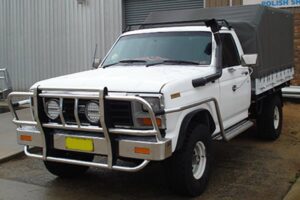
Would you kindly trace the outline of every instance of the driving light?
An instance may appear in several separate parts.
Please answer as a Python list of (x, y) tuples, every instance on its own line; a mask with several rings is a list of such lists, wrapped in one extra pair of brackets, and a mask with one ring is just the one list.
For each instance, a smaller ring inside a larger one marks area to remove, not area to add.
[(50, 119), (54, 120), (58, 118), (60, 114), (60, 109), (58, 100), (52, 99), (46, 102), (46, 114)]
[(99, 106), (98, 103), (94, 102), (90, 102), (86, 104), (85, 112), (86, 118), (87, 118), (89, 122), (94, 123), (94, 124), (99, 122), (100, 118), (99, 110)]

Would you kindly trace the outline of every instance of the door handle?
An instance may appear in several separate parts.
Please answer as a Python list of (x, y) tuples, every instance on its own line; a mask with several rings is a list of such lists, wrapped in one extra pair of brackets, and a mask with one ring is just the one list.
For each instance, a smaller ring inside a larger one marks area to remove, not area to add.
[(237, 70), (235, 68), (231, 67), (232, 68), (228, 68), (228, 71), (231, 73), (235, 72)]
[(234, 93), (236, 90), (237, 92), (238, 87), (237, 89), (237, 85), (233, 85), (232, 89)]
[(243, 72), (240, 74), (247, 76), (249, 73), (250, 72)]

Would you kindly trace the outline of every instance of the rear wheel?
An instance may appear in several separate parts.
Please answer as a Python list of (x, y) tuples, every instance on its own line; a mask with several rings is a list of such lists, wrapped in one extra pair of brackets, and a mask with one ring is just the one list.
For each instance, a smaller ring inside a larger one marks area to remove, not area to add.
[(209, 131), (208, 127), (204, 125), (196, 125), (188, 131), (186, 140), (183, 147), (170, 158), (167, 162), (165, 168), (171, 188), (178, 193), (195, 197), (203, 193), (207, 186), (210, 172), (211, 168), (211, 158), (212, 160), (211, 152), (212, 140)]
[(258, 136), (261, 138), (269, 140), (274, 140), (278, 139), (281, 133), (282, 127), (282, 118), (283, 120), (282, 113), (282, 103), (281, 99), (278, 94), (267, 98), (263, 104), (262, 113), (257, 118), (257, 126)]
[[(85, 173), (89, 168), (90, 167), (84, 166), (74, 165), (62, 163), (48, 161), (44, 161), (44, 163), (48, 171), (53, 174), (60, 177), (65, 178), (70, 178), (77, 177)], [(62, 158), (66, 158), (70, 159), (86, 161), (92, 161), (94, 157), (93, 155), (74, 152), (68, 152), (56, 150), (51, 152), (51, 156)]]

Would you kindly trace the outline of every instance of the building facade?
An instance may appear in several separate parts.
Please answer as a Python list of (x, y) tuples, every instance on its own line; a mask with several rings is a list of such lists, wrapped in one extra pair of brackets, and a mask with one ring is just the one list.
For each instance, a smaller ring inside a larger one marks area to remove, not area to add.
[(75, 72), (91, 69), (96, 45), (98, 43), (97, 57), (103, 57), (117, 37), (122, 31), (122, 0), (88, 0), (84, 1), (78, 0), (0, 0), (0, 68), (7, 68), (11, 77), (14, 90), (22, 90), (26, 91), (32, 84), (40, 80)]
[[(150, 12), (155, 11), (185, 9), (209, 7), (230, 6), (249, 4), (249, 2), (262, 3), (266, 1), (262, 0), (218, 0), (105, 0), (5, 0), (0, 0), (0, 68), (7, 68), (11, 77), (14, 90), (27, 90), (34, 83), (41, 80), (57, 76), (91, 69), (94, 55), (97, 46), (96, 57), (103, 58), (110, 47), (127, 25), (142, 22)], [(300, 46), (300, 8), (294, 6), (282, 9), (288, 9), (295, 14), (295, 57), (297, 76), (295, 83), (300, 85), (300, 60), (299, 56)]]

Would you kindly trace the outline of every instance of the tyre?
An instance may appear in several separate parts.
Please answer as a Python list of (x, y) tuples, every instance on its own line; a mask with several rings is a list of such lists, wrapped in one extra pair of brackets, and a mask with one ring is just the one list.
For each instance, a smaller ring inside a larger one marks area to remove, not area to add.
[[(90, 167), (61, 163), (48, 161), (44, 161), (45, 166), (48, 171), (54, 175), (55, 175), (62, 178), (72, 178), (80, 176), (86, 172), (89, 168)], [(94, 157), (93, 155), (73, 152), (68, 152), (56, 150), (51, 152), (51, 156), (62, 158), (66, 158), (71, 159), (86, 161), (92, 161)]]
[(207, 186), (211, 167), (211, 163), (212, 155), (211, 156), (212, 140), (211, 135), (207, 126), (203, 125), (197, 125), (188, 129), (187, 137), (185, 141), (184, 146), (177, 152), (168, 160), (166, 162), (165, 166), (165, 170), (169, 180), (171, 188), (177, 193), (194, 197), (202, 194)]
[(273, 141), (279, 138), (282, 128), (282, 118), (283, 120), (282, 111), (282, 103), (281, 99), (278, 95), (274, 95), (269, 97), (264, 101), (261, 115), (258, 116), (257, 121), (257, 133), (260, 138)]

